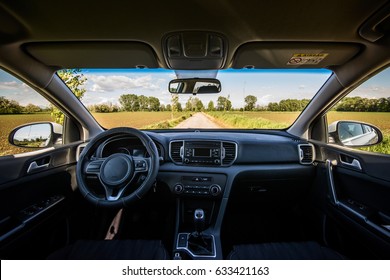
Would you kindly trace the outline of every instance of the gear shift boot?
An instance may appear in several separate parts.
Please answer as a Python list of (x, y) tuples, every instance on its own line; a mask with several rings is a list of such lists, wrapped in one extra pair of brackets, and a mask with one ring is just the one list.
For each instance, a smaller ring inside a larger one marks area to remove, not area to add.
[(210, 256), (214, 255), (213, 249), (214, 247), (213, 240), (212, 236), (206, 235), (200, 235), (196, 236), (195, 234), (191, 234), (188, 239), (188, 249), (195, 255)]
[(209, 255), (213, 255), (213, 251), (214, 245), (212, 236), (203, 234), (203, 232), (205, 229), (205, 214), (203, 209), (196, 209), (194, 212), (194, 222), (195, 232), (189, 235), (188, 242), (188, 249), (195, 255), (202, 255), (206, 256)]

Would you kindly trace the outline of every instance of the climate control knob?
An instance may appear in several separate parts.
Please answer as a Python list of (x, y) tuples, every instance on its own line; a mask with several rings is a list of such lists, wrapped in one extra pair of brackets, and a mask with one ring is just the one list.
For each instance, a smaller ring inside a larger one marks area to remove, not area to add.
[(177, 194), (181, 194), (184, 190), (184, 186), (181, 184), (176, 184), (174, 187), (174, 192)]
[(222, 191), (220, 186), (216, 184), (214, 184), (210, 186), (210, 190), (209, 190), (211, 195), (214, 196), (218, 196), (221, 192)]

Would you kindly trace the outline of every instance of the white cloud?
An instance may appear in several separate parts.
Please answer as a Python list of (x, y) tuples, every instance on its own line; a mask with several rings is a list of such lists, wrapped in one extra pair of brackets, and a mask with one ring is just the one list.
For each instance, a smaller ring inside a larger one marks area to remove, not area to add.
[(0, 90), (17, 90), (21, 88), (22, 84), (15, 81), (10, 81), (12, 82), (0, 82)]
[(125, 91), (138, 88), (146, 89), (151, 90), (155, 90), (159, 89), (155, 82), (150, 75), (132, 78), (122, 75), (105, 76), (103, 75), (86, 75), (88, 80), (87, 84), (90, 91), (97, 92), (110, 92), (118, 90)]
[(267, 105), (271, 102), (276, 102), (276, 99), (271, 95), (270, 94), (263, 96), (259, 97), (257, 103), (260, 105)]
[(377, 86), (371, 85), (373, 86), (363, 86), (359, 87), (350, 93), (348, 96), (349, 97), (359, 96), (359, 97), (372, 99), (373, 98), (386, 98), (390, 96), (390, 88), (383, 86)]

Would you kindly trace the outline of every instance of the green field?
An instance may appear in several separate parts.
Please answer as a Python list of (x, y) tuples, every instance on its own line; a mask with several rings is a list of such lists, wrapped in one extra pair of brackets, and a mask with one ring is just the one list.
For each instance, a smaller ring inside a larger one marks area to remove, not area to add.
[[(151, 129), (156, 128), (170, 128), (191, 115), (188, 113), (178, 113), (174, 115), (172, 120), (171, 112), (121, 112), (119, 113), (95, 113), (93, 114), (97, 121), (105, 128), (111, 128), (117, 126), (126, 126), (130, 127)], [(208, 112), (222, 127), (247, 128), (286, 128), (294, 121), (299, 114), (299, 112), (220, 112)], [(376, 125), (384, 132), (385, 138), (383, 144), (368, 148), (368, 150), (390, 154), (390, 113), (372, 113), (340, 112), (330, 112), (328, 116), (329, 123), (338, 120), (358, 120), (370, 123)], [(0, 155), (8, 155), (18, 153), (25, 151), (31, 151), (31, 149), (23, 149), (14, 147), (8, 144), (8, 133), (15, 127), (24, 123), (40, 121), (52, 121), (50, 114), (26, 114), (24, 115), (0, 115)]]
[[(235, 111), (229, 112), (220, 112), (217, 111), (213, 112), (206, 112), (229, 127), (244, 128), (258, 128), (262, 129), (283, 128), (289, 127), (295, 120), (299, 116), (300, 112), (262, 112), (264, 111), (256, 112), (239, 112)], [(373, 124), (379, 127), (384, 133), (390, 133), (390, 113), (362, 112), (339, 112), (333, 111), (328, 114), (328, 123), (331, 123), (337, 120), (352, 120), (361, 121)], [(250, 121), (247, 121), (249, 117)]]
[[(222, 125), (227, 127), (244, 128), (254, 128), (273, 129), (286, 128), (290, 126), (301, 112), (208, 112), (213, 118)], [(328, 122), (329, 124), (337, 120), (353, 120), (365, 122), (372, 124), (380, 128), (384, 136), (383, 142), (381, 144), (361, 149), (368, 151), (390, 154), (390, 112), (382, 113), (384, 112), (339, 112), (333, 111), (328, 113)]]

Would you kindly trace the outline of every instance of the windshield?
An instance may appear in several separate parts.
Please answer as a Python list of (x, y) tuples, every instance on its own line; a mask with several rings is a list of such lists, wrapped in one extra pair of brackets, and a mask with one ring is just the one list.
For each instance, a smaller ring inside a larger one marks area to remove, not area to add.
[[(58, 71), (59, 75), (103, 127), (110, 128), (124, 126), (146, 129), (201, 128), (280, 129), (289, 127), (333, 72), (324, 69), (308, 70), (256, 70), (252, 69), (207, 71), (178, 71), (158, 69), (73, 69)], [(173, 94), (168, 91), (169, 82), (175, 78), (193, 77), (217, 78), (221, 83), (221, 92), (216, 94)]]

